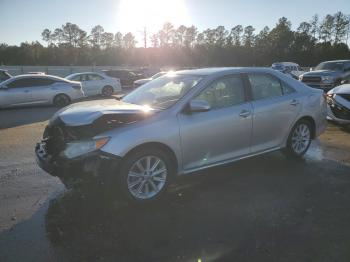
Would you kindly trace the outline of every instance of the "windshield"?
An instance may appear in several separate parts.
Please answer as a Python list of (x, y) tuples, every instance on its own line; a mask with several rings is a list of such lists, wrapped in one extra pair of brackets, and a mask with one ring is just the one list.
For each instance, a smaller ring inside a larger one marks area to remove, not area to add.
[(174, 104), (188, 92), (192, 88), (197, 85), (202, 78), (198, 76), (184, 75), (167, 75), (156, 79), (150, 82), (145, 84), (139, 88), (124, 97), (122, 100), (129, 103), (140, 105), (146, 105), (153, 108), (157, 108), (164, 109), (168, 108)]
[(343, 71), (344, 67), (344, 63), (342, 62), (322, 62), (324, 63), (320, 63), (315, 69), (316, 70), (324, 70), (339, 71)]

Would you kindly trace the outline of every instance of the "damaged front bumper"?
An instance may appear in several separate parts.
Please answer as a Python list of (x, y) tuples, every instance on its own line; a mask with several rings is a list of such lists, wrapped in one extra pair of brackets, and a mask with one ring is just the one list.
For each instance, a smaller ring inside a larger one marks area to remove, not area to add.
[(121, 158), (117, 156), (99, 150), (71, 159), (60, 156), (55, 157), (47, 153), (45, 139), (42, 142), (38, 143), (35, 148), (36, 160), (39, 166), (48, 173), (59, 178), (68, 189), (76, 185), (91, 181), (103, 183), (109, 180), (118, 169)]
[(350, 109), (344, 106), (338, 102), (333, 98), (332, 97), (328, 97), (327, 100), (327, 118), (340, 124), (350, 124)]

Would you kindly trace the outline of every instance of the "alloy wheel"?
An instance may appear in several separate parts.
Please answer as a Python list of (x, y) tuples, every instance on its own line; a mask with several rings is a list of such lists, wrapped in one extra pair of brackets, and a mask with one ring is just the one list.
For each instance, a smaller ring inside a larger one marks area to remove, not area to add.
[(113, 89), (110, 87), (104, 87), (102, 91), (103, 96), (107, 96), (107, 97), (112, 95), (113, 93)]
[(156, 156), (146, 156), (139, 159), (133, 164), (129, 170), (127, 177), (127, 184), (129, 192), (137, 199), (149, 199), (157, 195), (164, 187), (166, 183), (168, 172), (165, 162), (160, 158)]
[(294, 131), (291, 138), (291, 144), (292, 148), (296, 154), (302, 154), (308, 147), (311, 141), (311, 135), (309, 126), (306, 124), (302, 123), (297, 126)]

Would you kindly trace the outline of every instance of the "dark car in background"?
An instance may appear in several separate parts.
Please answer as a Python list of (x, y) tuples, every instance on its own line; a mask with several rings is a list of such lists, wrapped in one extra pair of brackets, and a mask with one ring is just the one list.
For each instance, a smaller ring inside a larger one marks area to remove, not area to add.
[(168, 73), (166, 72), (159, 72), (149, 78), (144, 78), (134, 81), (133, 86), (135, 88), (137, 88), (142, 85), (149, 82), (162, 76)]
[(299, 80), (311, 87), (322, 89), (327, 92), (336, 86), (340, 85), (343, 80), (349, 78), (350, 74), (350, 60), (336, 60), (332, 61), (326, 61), (321, 63), (312, 71), (305, 73), (299, 77)]
[(122, 86), (124, 88), (132, 87), (134, 82), (135, 81), (139, 79), (145, 78), (144, 74), (134, 71), (122, 69), (114, 70), (115, 69), (111, 70), (102, 70), (103, 73), (110, 77), (117, 78), (119, 78)]
[(0, 82), (2, 82), (12, 77), (9, 73), (5, 70), (0, 69)]

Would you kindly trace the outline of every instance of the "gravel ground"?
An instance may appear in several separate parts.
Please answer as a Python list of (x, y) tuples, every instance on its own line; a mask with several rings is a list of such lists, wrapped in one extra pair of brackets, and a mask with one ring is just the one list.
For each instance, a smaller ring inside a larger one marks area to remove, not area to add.
[(223, 167), (211, 169), (192, 176), (180, 179), (161, 202), (145, 206), (133, 206), (120, 201), (113, 201), (94, 195), (89, 196), (66, 191), (60, 182), (39, 169), (34, 160), (34, 145), (41, 137), (46, 122), (56, 109), (43, 107), (6, 110), (0, 111), (0, 261), (230, 261), (350, 261), (350, 212), (349, 208), (350, 194), (350, 130), (330, 124), (324, 134), (313, 143), (305, 159), (301, 161), (289, 161), (277, 152), (254, 158)]

